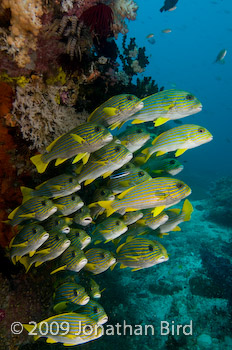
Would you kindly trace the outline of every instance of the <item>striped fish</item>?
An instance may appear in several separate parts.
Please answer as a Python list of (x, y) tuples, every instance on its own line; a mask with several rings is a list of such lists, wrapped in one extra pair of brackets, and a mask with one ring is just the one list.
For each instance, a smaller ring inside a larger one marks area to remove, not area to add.
[(93, 300), (90, 300), (86, 305), (79, 307), (78, 308), (76, 311), (91, 318), (100, 325), (105, 323), (108, 321), (108, 317), (103, 307), (97, 302)]
[(82, 200), (77, 194), (73, 193), (69, 195), (58, 199), (54, 200), (54, 204), (58, 207), (58, 211), (57, 214), (66, 216), (70, 215), (80, 209), (84, 204), (84, 203)]
[(53, 316), (38, 323), (35, 330), (35, 326), (30, 324), (23, 324), (23, 326), (28, 332), (32, 331), (37, 334), (34, 338), (36, 340), (41, 337), (47, 337), (46, 343), (54, 343), (59, 342), (66, 346), (77, 345), (85, 343), (97, 339), (103, 335), (103, 329), (97, 325), (97, 323), (91, 318), (81, 314), (77, 313), (64, 313), (62, 314)]
[(143, 225), (137, 224), (139, 223), (135, 223), (131, 225), (130, 225), (127, 232), (122, 235), (118, 238), (113, 241), (116, 247), (121, 241), (125, 241), (125, 239), (130, 239), (138, 237), (138, 236), (147, 235), (151, 234), (151, 229), (148, 227)]
[(140, 168), (136, 167), (137, 168), (133, 168), (128, 171), (128, 174), (121, 178), (118, 178), (110, 179), (107, 183), (108, 188), (113, 191), (114, 195), (122, 192), (132, 187), (151, 179), (152, 177), (144, 170)]
[(67, 234), (67, 238), (70, 239), (71, 243), (71, 245), (77, 249), (83, 249), (91, 242), (91, 238), (84, 230), (77, 228), (71, 228), (70, 232)]
[(105, 146), (101, 149), (92, 154), (88, 162), (85, 166), (77, 166), (74, 170), (77, 174), (80, 173), (80, 174), (77, 178), (78, 182), (80, 183), (84, 182), (84, 185), (87, 185), (94, 181), (97, 178), (101, 176), (104, 178), (110, 175), (114, 171), (118, 169), (126, 163), (132, 159), (133, 155), (132, 153), (128, 151), (126, 147), (115, 142), (111, 142), (111, 143)]
[[(157, 175), (163, 174), (167, 173), (174, 176), (180, 172), (184, 169), (184, 167), (177, 158), (168, 158), (164, 155), (159, 157), (151, 156), (147, 162), (141, 166), (143, 168), (152, 174)], [(146, 156), (147, 155), (143, 155), (145, 158), (144, 157), (144, 161), (145, 163)]]
[(77, 213), (74, 215), (73, 220), (72, 218), (73, 223), (83, 226), (87, 226), (88, 225), (92, 222), (92, 218), (90, 213), (90, 209), (86, 206), (83, 206), (83, 207), (79, 209)]
[(93, 199), (92, 197), (93, 202), (95, 202), (95, 205), (90, 207), (90, 210), (91, 216), (94, 220), (106, 210), (96, 203), (97, 202), (102, 200), (103, 201), (114, 200), (115, 198), (114, 194), (113, 193), (110, 189), (102, 187), (101, 187), (97, 189), (96, 189), (93, 195)]
[(11, 241), (9, 246), (10, 250), (10, 255), (11, 259), (14, 264), (23, 256), (27, 254), (31, 257), (32, 257), (37, 249), (48, 239), (49, 235), (50, 234), (46, 232), (42, 226), (35, 223), (31, 223), (23, 227)]
[(35, 220), (42, 221), (46, 219), (57, 211), (57, 208), (53, 202), (45, 197), (33, 197), (23, 203), (11, 212), (8, 217), (10, 220), (9, 224), (12, 226), (15, 226), (26, 220), (30, 220), (31, 219)]
[(147, 129), (141, 129), (143, 128), (137, 126), (135, 127), (130, 127), (128, 130), (117, 136), (118, 138), (121, 142), (121, 144), (125, 146), (129, 151), (133, 153), (140, 149), (150, 138), (150, 134), (145, 130)]
[(59, 137), (50, 144), (46, 149), (46, 153), (33, 156), (31, 159), (32, 163), (36, 166), (38, 172), (43, 173), (46, 169), (51, 160), (56, 159), (55, 167), (68, 159), (75, 156), (73, 163), (74, 163), (82, 159), (84, 163), (86, 163), (90, 154), (91, 153), (99, 149), (111, 141), (112, 141), (113, 137), (109, 131), (105, 127), (101, 125), (85, 123), (78, 126), (67, 133)]
[(143, 109), (135, 114), (131, 118), (133, 124), (141, 123), (149, 121), (154, 121), (155, 126), (161, 125), (170, 120), (174, 120), (178, 119), (200, 112), (202, 109), (202, 105), (198, 99), (192, 94), (188, 92), (181, 90), (172, 89), (160, 91), (152, 95), (146, 97), (141, 100), (144, 104)]
[(78, 191), (81, 187), (77, 180), (74, 176), (66, 174), (62, 174), (62, 175), (57, 176), (50, 179), (44, 182), (35, 188), (35, 190), (25, 187), (20, 187), (23, 196), (23, 200), (38, 196), (44, 196), (50, 198), (57, 198), (65, 196), (73, 193), (74, 192)]
[(88, 283), (88, 288), (87, 288), (89, 296), (93, 299), (97, 299), (101, 298), (101, 295), (102, 291), (100, 291), (100, 288), (96, 281), (91, 278), (90, 279)]
[(81, 249), (78, 249), (71, 245), (65, 250), (65, 251), (62, 255), (59, 262), (62, 266), (59, 267), (51, 272), (51, 274), (53, 274), (59, 271), (67, 270), (70, 271), (78, 272), (86, 265), (87, 261), (87, 259), (84, 253)]
[(142, 218), (143, 216), (143, 212), (138, 210), (134, 212), (129, 212), (125, 214), (121, 217), (121, 219), (125, 224), (126, 225), (130, 225), (136, 222)]
[(70, 232), (70, 228), (67, 224), (64, 218), (62, 218), (56, 215), (52, 215), (52, 216), (47, 219), (48, 220), (43, 221), (43, 226), (49, 233), (56, 232), (61, 232), (66, 234)]
[(168, 260), (168, 255), (166, 250), (159, 242), (142, 238), (135, 238), (133, 239), (128, 239), (128, 241), (119, 246), (116, 251), (117, 255), (117, 262), (121, 264), (120, 268), (131, 267), (133, 272), (134, 271), (150, 267)]
[(177, 179), (163, 177), (159, 177), (146, 181), (123, 192), (113, 201), (101, 201), (97, 203), (104, 207), (107, 212), (107, 216), (109, 216), (114, 212), (120, 209), (125, 209), (125, 211), (135, 211), (139, 209), (145, 209), (154, 208), (153, 213), (154, 216), (158, 215), (163, 209), (177, 203), (182, 199), (186, 197), (191, 194), (191, 189), (183, 182)]
[(56, 313), (60, 313), (65, 312), (66, 307), (67, 309), (67, 304), (72, 303), (76, 305), (84, 305), (88, 303), (90, 299), (90, 298), (86, 292), (84, 287), (78, 284), (70, 282), (66, 282), (62, 284), (57, 288), (56, 289), (53, 298), (53, 309)]
[(173, 208), (166, 210), (165, 211), (165, 212), (168, 216), (168, 221), (159, 227), (159, 233), (163, 234), (172, 231), (181, 231), (180, 227), (178, 225), (183, 222), (185, 221), (189, 221), (191, 219), (191, 215), (193, 211), (193, 207), (189, 200), (185, 199), (182, 209), (182, 210), (177, 208)]
[(131, 94), (123, 94), (117, 95), (112, 97), (106, 101), (94, 110), (88, 118), (88, 122), (92, 122), (102, 124), (113, 129), (121, 126), (124, 122), (128, 120), (128, 118), (138, 111), (143, 108), (143, 104), (140, 99), (135, 96)]
[(143, 217), (142, 219), (137, 221), (138, 224), (147, 226), (153, 230), (157, 229), (157, 228), (165, 223), (169, 218), (167, 214), (164, 211), (162, 212), (158, 215), (154, 217), (151, 209), (147, 209), (143, 211)]
[(26, 274), (28, 272), (31, 266), (35, 263), (35, 267), (39, 266), (43, 263), (54, 259), (61, 255), (69, 246), (71, 242), (67, 238), (65, 234), (64, 233), (60, 233), (54, 234), (56, 233), (50, 233), (49, 237), (41, 247), (41, 250), (37, 251), (35, 255), (32, 257), (26, 256), (21, 258), (20, 261), (24, 266), (26, 270)]
[(93, 241), (95, 245), (102, 242), (107, 243), (112, 240), (120, 236), (127, 231), (127, 227), (122, 220), (121, 220), (117, 217), (110, 217), (99, 223), (96, 227), (92, 232), (92, 241)]
[(142, 153), (146, 155), (145, 163), (149, 159), (152, 154), (156, 152), (156, 157), (172, 151), (176, 151), (175, 156), (179, 156), (184, 153), (188, 149), (195, 148), (212, 140), (213, 136), (208, 130), (203, 127), (196, 125), (190, 124), (186, 124), (168, 130), (164, 132), (152, 141), (152, 147), (144, 149)]
[(84, 270), (89, 271), (96, 275), (101, 273), (105, 271), (117, 261), (111, 252), (100, 248), (92, 248), (85, 252), (86, 259), (87, 257), (88, 261), (89, 262), (85, 265)]

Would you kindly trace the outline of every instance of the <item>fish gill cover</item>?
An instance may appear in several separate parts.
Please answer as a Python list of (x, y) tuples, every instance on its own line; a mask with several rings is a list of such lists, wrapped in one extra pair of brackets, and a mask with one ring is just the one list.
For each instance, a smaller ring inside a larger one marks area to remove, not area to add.
[[(230, 350), (232, 345), (231, 328), (231, 175), (213, 182), (207, 200), (204, 189), (213, 177), (205, 179), (205, 173), (196, 169), (201, 179), (194, 182), (196, 171), (186, 161), (188, 154), (196, 154), (200, 165), (204, 160), (204, 150), (188, 151), (212, 140), (213, 122), (203, 118), (204, 108), (203, 93), (200, 89), (201, 81), (197, 81), (196, 96), (191, 91), (191, 83), (169, 83), (173, 76), (166, 76), (161, 56), (177, 58), (171, 49), (176, 31), (180, 30), (175, 21), (179, 12), (183, 23), (185, 4), (176, 0), (168, 0), (155, 4), (149, 0), (145, 3), (128, 0), (32, 0), (2, 0), (0, 6), (0, 156), (1, 162), (0, 249), (0, 349), (45, 349), (79, 345), (79, 349), (142, 349), (146, 349)], [(227, 49), (219, 48), (215, 55), (213, 69), (225, 69), (227, 61)], [(129, 27), (133, 33), (133, 26), (129, 21), (135, 21), (135, 37), (128, 38)], [(158, 86), (152, 76), (157, 75), (167, 88)], [(157, 25), (155, 29), (152, 11), (157, 13)], [(145, 24), (136, 14), (147, 16)], [(177, 72), (184, 79), (186, 72), (182, 69)], [(209, 7), (219, 5), (219, 1), (211, 1)], [(151, 76), (144, 76), (144, 72), (153, 69)]]

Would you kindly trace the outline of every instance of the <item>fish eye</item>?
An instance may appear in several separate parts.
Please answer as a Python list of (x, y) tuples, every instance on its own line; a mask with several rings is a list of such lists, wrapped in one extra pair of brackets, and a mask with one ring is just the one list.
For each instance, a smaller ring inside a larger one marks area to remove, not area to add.
[(105, 195), (105, 190), (103, 190), (99, 193), (102, 195)]
[(100, 258), (104, 259), (105, 257), (105, 253), (100, 253)]
[(76, 232), (75, 236), (78, 237), (80, 236), (80, 232)]
[(41, 200), (41, 205), (46, 206), (46, 201), (44, 199), (42, 202)]
[(73, 291), (74, 296), (77, 296), (78, 294), (77, 290), (75, 288)]
[(33, 234), (37, 233), (37, 229), (35, 228), (33, 228), (32, 232)]
[(120, 221), (118, 220), (114, 223), (118, 226), (120, 225)]
[(143, 171), (139, 171), (138, 174), (139, 178), (140, 177), (144, 176), (144, 172)]
[(54, 223), (55, 225), (59, 225), (60, 224), (59, 220), (55, 220)]
[(170, 164), (174, 164), (175, 162), (175, 160), (173, 159), (168, 163)]
[(138, 133), (142, 133), (144, 131), (141, 129), (137, 129), (136, 132)]
[(75, 201), (75, 196), (73, 196), (75, 195), (71, 196), (71, 200), (74, 201)]
[(129, 95), (127, 95), (127, 100), (133, 100), (133, 96)]
[(94, 130), (96, 131), (94, 132), (100, 132), (101, 130), (100, 126), (96, 126)]
[(202, 128), (198, 128), (198, 132), (201, 133), (205, 132), (204, 131), (204, 129)]
[(180, 189), (184, 187), (184, 184), (180, 182), (176, 184), (176, 186), (179, 190)]
[(120, 146), (116, 146), (115, 149), (116, 152), (119, 152), (120, 150)]
[(128, 164), (124, 167), (127, 169), (130, 169), (130, 166)]
[(59, 236), (57, 234), (55, 238), (58, 242), (59, 240)]
[(187, 94), (189, 95), (186, 95), (186, 100), (193, 100), (194, 98), (195, 97), (191, 94)]
[(151, 253), (154, 249), (152, 245), (149, 245), (148, 248), (150, 252), (151, 250)]
[(76, 256), (76, 252), (74, 251), (72, 251), (71, 256), (74, 257)]
[(72, 183), (73, 182), (73, 178), (70, 177), (68, 181), (70, 182), (68, 183)]
[(87, 333), (92, 331), (92, 327), (88, 325), (85, 325), (85, 330)]
[(93, 310), (93, 311), (96, 315), (98, 312), (98, 307), (95, 306)]

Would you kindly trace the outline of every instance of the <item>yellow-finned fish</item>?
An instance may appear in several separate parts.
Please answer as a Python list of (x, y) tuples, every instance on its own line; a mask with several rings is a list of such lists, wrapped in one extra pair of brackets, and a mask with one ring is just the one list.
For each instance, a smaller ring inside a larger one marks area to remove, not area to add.
[(178, 208), (172, 208), (164, 211), (168, 216), (168, 220), (158, 228), (159, 233), (163, 234), (172, 231), (181, 231), (180, 227), (178, 225), (183, 222), (185, 221), (189, 221), (191, 219), (191, 215), (193, 211), (193, 207), (192, 205), (188, 199), (186, 199), (183, 205), (182, 210)]
[(92, 154), (88, 162), (85, 166), (80, 165), (74, 170), (77, 174), (80, 173), (77, 179), (79, 183), (84, 182), (84, 185), (87, 185), (94, 181), (97, 177), (103, 176), (103, 178), (107, 177), (114, 171), (118, 169), (131, 160), (134, 155), (124, 146), (115, 142), (112, 142), (107, 145), (101, 149)]
[(91, 318), (95, 321), (100, 325), (105, 323), (108, 321), (108, 317), (103, 307), (97, 302), (93, 300), (90, 300), (86, 305), (79, 307), (78, 308), (76, 311)]
[(123, 192), (113, 201), (100, 201), (99, 204), (105, 208), (107, 212), (107, 216), (118, 210), (123, 208), (126, 212), (129, 211), (135, 211), (139, 209), (145, 209), (154, 208), (153, 213), (154, 216), (158, 215), (163, 209), (177, 203), (182, 199), (186, 197), (191, 194), (191, 189), (183, 182), (177, 179), (163, 177), (159, 177), (146, 181)]
[(138, 210), (134, 212), (129, 212), (125, 214), (121, 217), (121, 219), (126, 225), (130, 225), (136, 222), (142, 218), (143, 216), (143, 212)]
[(88, 122), (102, 124), (113, 129), (117, 127), (121, 127), (125, 121), (127, 121), (129, 117), (143, 108), (143, 102), (138, 98), (134, 95), (130, 94), (121, 94), (112, 97), (106, 101), (94, 110), (88, 118)]
[(91, 216), (94, 220), (100, 215), (104, 213), (105, 209), (96, 203), (97, 202), (102, 200), (103, 201), (114, 200), (115, 198), (114, 194), (113, 193), (110, 189), (103, 187), (99, 187), (101, 188), (96, 189), (93, 195), (93, 197), (92, 199), (95, 204), (95, 205), (90, 207), (90, 210)]
[[(146, 164), (141, 165), (141, 167), (148, 171), (152, 175), (158, 176), (162, 175), (165, 176), (165, 174), (169, 174), (173, 176), (177, 175), (180, 172), (184, 169), (184, 165), (180, 163), (179, 159), (167, 157), (166, 155), (157, 157), (153, 154), (146, 163)], [(147, 155), (143, 154), (144, 158), (144, 163)]]
[(36, 223), (32, 223), (24, 226), (11, 241), (9, 246), (10, 250), (10, 255), (11, 259), (14, 264), (22, 257), (27, 254), (31, 257), (35, 254), (36, 250), (48, 239), (49, 235), (49, 233), (44, 230), (44, 228)]
[(132, 239), (128, 238), (126, 243), (124, 243), (118, 247), (116, 251), (117, 263), (121, 263), (120, 268), (130, 267), (134, 271), (142, 269), (151, 267), (157, 264), (167, 261), (169, 258), (166, 250), (159, 242), (142, 238), (136, 238)]
[(34, 219), (32, 220), (42, 221), (46, 219), (57, 211), (57, 206), (50, 200), (45, 197), (34, 197), (32, 198), (27, 200), (15, 209), (9, 214), (8, 219), (10, 219), (9, 223), (11, 226), (15, 226), (26, 220)]
[(97, 299), (101, 298), (101, 295), (102, 291), (101, 291), (99, 286), (97, 282), (91, 278), (90, 277), (90, 281), (89, 279), (87, 290), (89, 295), (92, 299)]
[(140, 168), (136, 167), (128, 171), (126, 175), (122, 177), (110, 179), (107, 183), (108, 188), (113, 191), (114, 195), (122, 192), (132, 187), (151, 179), (152, 177), (144, 170)]
[(71, 228), (69, 233), (67, 234), (67, 238), (70, 239), (71, 243), (71, 245), (77, 249), (83, 249), (88, 245), (89, 245), (91, 241), (91, 237), (83, 230), (79, 228)]
[(175, 151), (175, 156), (177, 157), (181, 155), (188, 149), (194, 148), (211, 141), (213, 138), (212, 134), (205, 128), (197, 125), (191, 124), (186, 124), (168, 130), (164, 132), (152, 141), (152, 147), (146, 148), (141, 152), (146, 155), (145, 162), (149, 159), (152, 154), (156, 152), (156, 156), (162, 155), (168, 152)]
[(117, 217), (111, 217), (104, 220), (98, 224), (91, 234), (92, 234), (92, 241), (93, 241), (95, 245), (102, 242), (107, 243), (112, 240), (120, 236), (126, 232), (128, 228), (127, 227), (124, 222)]
[(82, 207), (84, 206), (84, 201), (83, 203), (82, 199), (75, 193), (70, 194), (70, 195), (56, 199), (54, 199), (54, 204), (57, 205), (58, 209), (57, 214), (60, 215), (66, 216), (70, 215), (78, 210)]
[(61, 256), (59, 263), (61, 266), (51, 272), (51, 274), (53, 274), (59, 271), (67, 270), (70, 271), (78, 272), (85, 266), (87, 262), (87, 258), (86, 258), (84, 253), (82, 250), (70, 245)]
[[(36, 333), (35, 340), (39, 339), (41, 337), (45, 337), (47, 338), (46, 342), (51, 344), (56, 343), (61, 343), (66, 346), (79, 345), (97, 339), (103, 335), (103, 329), (91, 318), (85, 315), (78, 313), (65, 313), (53, 316), (38, 323), (35, 330), (35, 325), (27, 324), (23, 324), (23, 326), (28, 332), (32, 332)], [(57, 326), (58, 333), (53, 331), (54, 327), (54, 323)]]
[(144, 105), (143, 109), (132, 116), (129, 120), (132, 120), (132, 124), (136, 124), (145, 122), (150, 121), (154, 121), (155, 126), (161, 125), (170, 120), (174, 120), (178, 119), (200, 112), (202, 108), (202, 105), (198, 99), (192, 94), (188, 92), (174, 89), (160, 91), (152, 95), (146, 97), (142, 99)]
[(69, 303), (73, 303), (75, 305), (84, 305), (88, 303), (90, 299), (83, 286), (73, 282), (64, 282), (57, 288), (56, 289), (53, 298), (53, 309), (56, 313), (60, 313), (65, 312), (66, 308)]
[(65, 220), (66, 219), (58, 216), (57, 214), (50, 216), (48, 219), (43, 222), (43, 226), (46, 230), (48, 232), (61, 232), (66, 234), (70, 232), (70, 228), (67, 224)]
[[(83, 206), (83, 207), (79, 209), (77, 213), (76, 213), (71, 221), (72, 222), (79, 225), (83, 226), (87, 226), (88, 225), (92, 222), (92, 218), (91, 215), (90, 210), (87, 206)], [(67, 220), (69, 219), (67, 218), (66, 218)]]
[(71, 158), (75, 156), (73, 163), (74, 163), (82, 159), (84, 164), (87, 162), (90, 154), (91, 153), (99, 149), (111, 141), (112, 141), (113, 137), (112, 135), (104, 126), (95, 124), (85, 123), (78, 126), (67, 133), (59, 137), (52, 142), (46, 149), (46, 153), (33, 156), (31, 160), (36, 167), (39, 173), (43, 173), (46, 169), (48, 165), (52, 160), (56, 159), (55, 167), (56, 166)]
[(140, 149), (150, 138), (150, 133), (149, 133), (144, 129), (139, 126), (133, 127), (130, 126), (126, 131), (121, 134), (117, 135), (118, 139), (122, 142), (120, 143), (125, 146), (129, 151), (133, 153)]
[(88, 261), (89, 262), (85, 265), (84, 270), (89, 271), (94, 274), (94, 275), (99, 274), (105, 271), (116, 262), (116, 260), (114, 256), (110, 251), (99, 248), (92, 248), (85, 252), (85, 256), (87, 257)]
[(153, 230), (157, 229), (160, 226), (167, 222), (169, 218), (167, 213), (163, 211), (158, 215), (154, 217), (152, 211), (152, 209), (147, 209), (143, 211), (143, 218), (137, 221), (138, 224), (147, 226)]
[(42, 196), (50, 198), (59, 198), (73, 193), (74, 192), (78, 191), (81, 187), (77, 180), (74, 176), (67, 174), (63, 174), (52, 178), (46, 181), (39, 185), (34, 189), (29, 188), (25, 187), (20, 187), (23, 197), (24, 202), (27, 199), (38, 196)]

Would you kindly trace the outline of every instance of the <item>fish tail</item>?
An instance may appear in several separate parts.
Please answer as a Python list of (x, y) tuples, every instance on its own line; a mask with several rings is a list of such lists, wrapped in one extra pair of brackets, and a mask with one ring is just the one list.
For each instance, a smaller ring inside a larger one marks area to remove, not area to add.
[(47, 163), (43, 162), (42, 157), (44, 155), (40, 154), (37, 154), (39, 155), (36, 155), (30, 158), (30, 159), (35, 166), (36, 166), (37, 170), (39, 173), (43, 173), (46, 169), (49, 163), (49, 162)]
[(26, 274), (29, 270), (32, 264), (31, 262), (30, 264), (28, 257), (23, 257), (18, 261), (24, 265), (26, 272)]
[(107, 217), (114, 213), (117, 209), (113, 208), (111, 205), (113, 201), (101, 201), (97, 202), (100, 206), (106, 209)]
[(189, 221), (191, 219), (191, 215), (193, 211), (193, 207), (189, 200), (187, 198), (184, 202), (182, 210), (182, 213), (184, 213), (184, 221)]
[(29, 198), (33, 197), (32, 192), (33, 194), (33, 189), (27, 187), (21, 186), (20, 188), (23, 198), (23, 202), (26, 200), (31, 199)]

